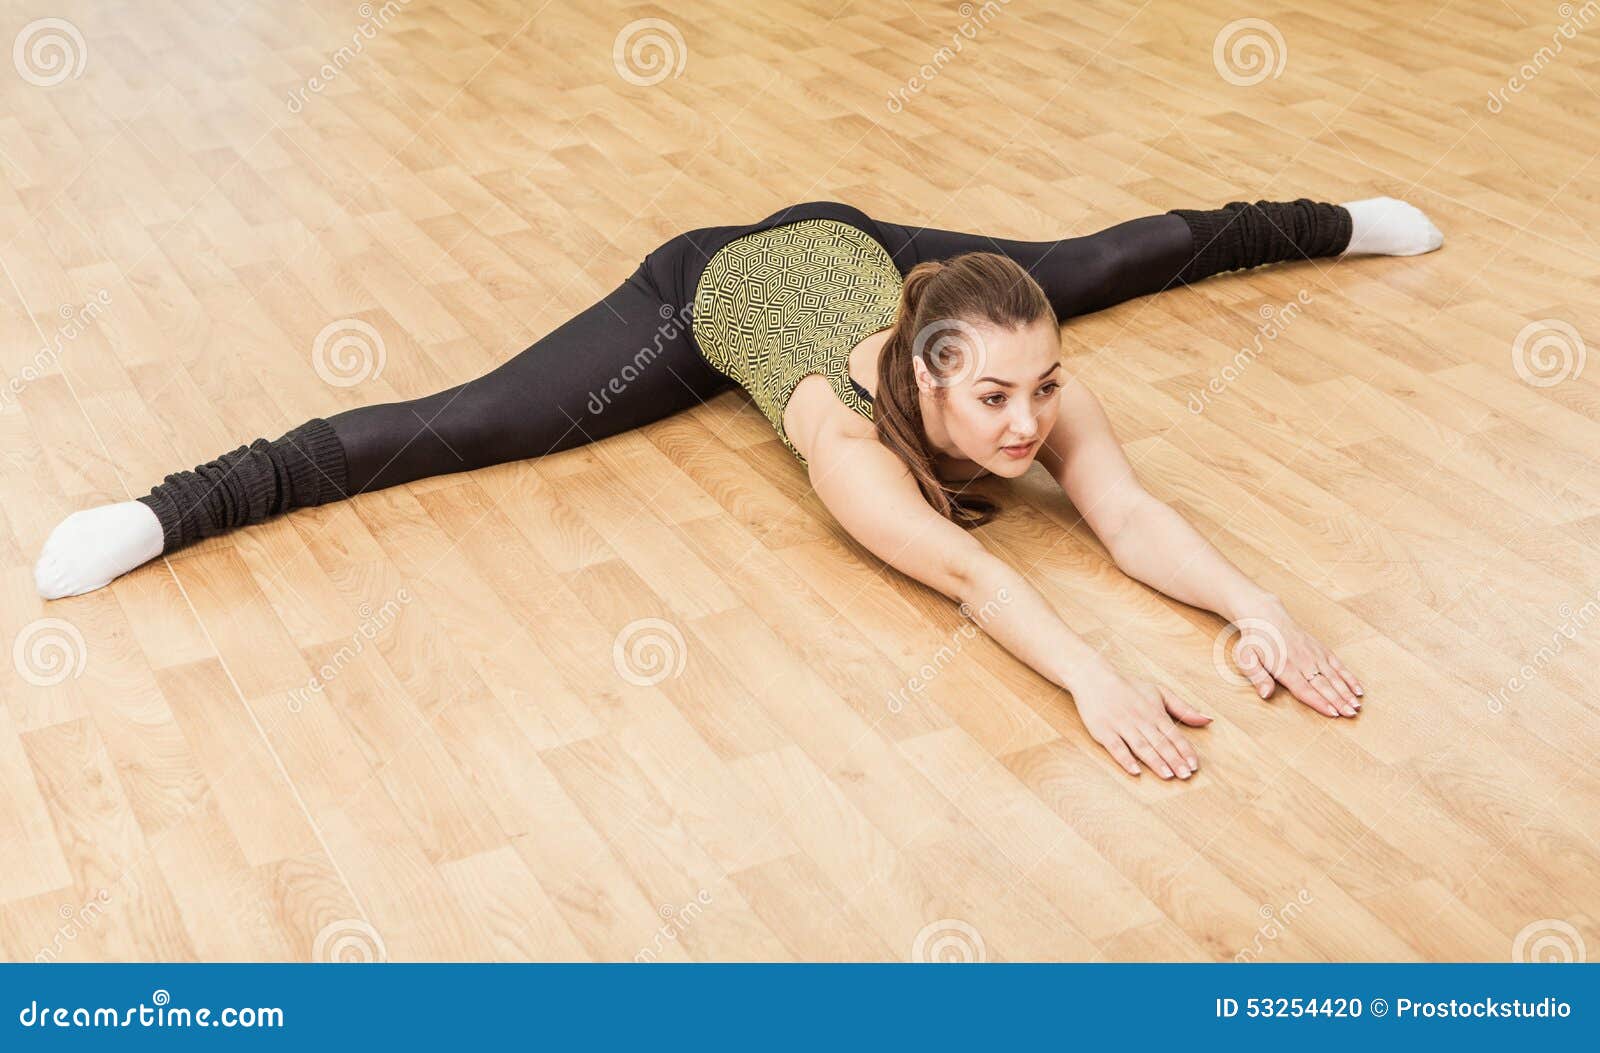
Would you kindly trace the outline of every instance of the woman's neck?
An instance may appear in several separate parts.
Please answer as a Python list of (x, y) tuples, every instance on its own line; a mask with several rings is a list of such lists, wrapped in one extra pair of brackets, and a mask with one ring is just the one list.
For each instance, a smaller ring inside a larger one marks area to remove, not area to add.
[[(977, 463), (957, 454), (949, 452), (950, 442), (937, 409), (924, 398), (922, 418), (927, 439), (933, 451), (936, 473), (946, 481), (966, 481), (985, 473)], [(866, 337), (852, 349), (847, 359), (847, 374), (876, 401), (877, 397), (878, 359), (887, 342), (891, 329), (883, 329)]]

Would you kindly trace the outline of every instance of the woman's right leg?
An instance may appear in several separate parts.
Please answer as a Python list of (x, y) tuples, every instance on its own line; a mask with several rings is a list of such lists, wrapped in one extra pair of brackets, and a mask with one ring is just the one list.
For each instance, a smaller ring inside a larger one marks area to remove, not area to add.
[[(204, 538), (301, 507), (309, 507), (422, 478), (557, 452), (647, 424), (704, 401), (733, 382), (706, 363), (694, 342), (686, 305), (665, 299), (643, 265), (617, 289), (488, 374), (446, 390), (413, 400), (362, 407), (306, 422), (275, 440), (259, 439), (188, 471), (174, 473), (142, 498), (73, 513), (50, 534), (36, 567), (36, 586), (47, 599), (95, 590), (144, 562)], [(656, 253), (675, 253), (679, 236)]]
[(1045, 292), (1061, 321), (1177, 285), (1193, 283), (1214, 274), (1276, 262), (1361, 252), (1408, 255), (1437, 248), (1443, 238), (1420, 211), (1404, 203), (1383, 197), (1339, 205), (1302, 198), (1292, 201), (1233, 202), (1220, 209), (1180, 209), (1130, 220), (1086, 236), (1034, 242), (875, 221), (882, 242), (903, 275), (922, 261), (945, 259), (968, 251), (989, 251), (1009, 256), (1030, 273)]

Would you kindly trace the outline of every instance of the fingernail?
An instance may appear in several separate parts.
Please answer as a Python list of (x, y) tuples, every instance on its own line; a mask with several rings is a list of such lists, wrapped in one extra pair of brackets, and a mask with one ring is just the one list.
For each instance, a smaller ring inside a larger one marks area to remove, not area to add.
[(1364, 689), (1359, 686), (1355, 688), (1355, 694), (1359, 696), (1364, 694)]
[(1180, 777), (1183, 779), (1188, 779), (1191, 773), (1189, 769), (1185, 768), (1180, 770)]
[(1174, 774), (1171, 769), (1164, 765), (1161, 770), (1164, 776), (1164, 777), (1171, 778)]

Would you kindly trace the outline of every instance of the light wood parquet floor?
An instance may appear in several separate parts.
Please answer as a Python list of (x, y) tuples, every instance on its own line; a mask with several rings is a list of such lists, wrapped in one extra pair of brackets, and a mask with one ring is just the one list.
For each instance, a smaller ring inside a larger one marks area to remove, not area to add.
[[(1600, 946), (1600, 697), (1594, 679), (1600, 630), (1600, 369), (1581, 360), (1600, 335), (1600, 10), (1543, 3), (1279, 3), (1250, 10), (1223, 3), (705, 3), (644, 6), (461, 0), (191, 4), (3, 1), (0, 82), (0, 634), (0, 955), (19, 960), (188, 959), (1484, 959), (1586, 954)], [(1122, 575), (1041, 470), (997, 493), (1007, 512), (981, 534), (1125, 670), (1166, 680), (1214, 715), (1192, 783), (1127, 778), (1083, 732), (1066, 697), (965, 623), (946, 599), (880, 565), (833, 524), (770, 428), (739, 391), (637, 432), (550, 457), (378, 492), (209, 541), (77, 599), (39, 601), (31, 564), (50, 528), (70, 511), (143, 493), (165, 474), (341, 408), (423, 394), (480, 374), (607, 292), (662, 240), (691, 227), (752, 221), (794, 200), (841, 199), (887, 219), (1035, 239), (1079, 234), (1164, 209), (1305, 196), (1338, 202), (1385, 193), (1419, 204), (1447, 235), (1443, 251), (1415, 259), (1322, 260), (1221, 277), (1073, 321), (1063, 331), (1068, 364), (1102, 397), (1142, 477), (1341, 654), (1369, 687), (1362, 716), (1333, 723), (1288, 700), (1261, 701), (1212, 663), (1222, 623)]]

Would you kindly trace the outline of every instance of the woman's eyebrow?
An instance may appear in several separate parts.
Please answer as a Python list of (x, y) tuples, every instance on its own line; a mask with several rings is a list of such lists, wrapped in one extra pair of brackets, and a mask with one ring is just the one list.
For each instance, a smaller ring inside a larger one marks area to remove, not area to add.
[[(1008, 388), (1015, 386), (1011, 382), (990, 376), (984, 376), (976, 379), (973, 383), (978, 383), (984, 381), (991, 381)], [(1037, 379), (1041, 380), (1060, 367), (1060, 362), (1058, 361), (1041, 373)]]

